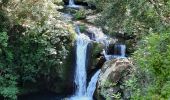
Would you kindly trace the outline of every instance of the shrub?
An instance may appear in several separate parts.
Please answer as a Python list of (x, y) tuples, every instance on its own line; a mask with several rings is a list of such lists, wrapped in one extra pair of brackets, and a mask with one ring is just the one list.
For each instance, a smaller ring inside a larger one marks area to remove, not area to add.
[[(170, 56), (170, 33), (163, 33), (161, 34), (152, 34), (146, 37), (139, 43), (139, 47), (137, 51), (134, 54), (134, 59), (136, 63), (136, 66), (138, 66), (142, 69), (141, 70), (146, 72), (151, 74), (146, 74), (153, 79), (149, 80), (149, 83), (146, 78), (146, 77), (141, 78), (141, 80), (138, 76), (138, 84), (144, 84), (142, 85), (138, 85), (138, 89), (139, 87), (141, 90), (140, 96), (141, 95), (143, 99), (145, 98), (148, 99), (157, 99), (155, 98), (164, 99), (169, 99), (170, 95), (169, 94), (168, 86), (170, 85), (169, 83), (170, 71), (170, 60), (169, 62)], [(147, 81), (147, 86), (146, 84)], [(141, 72), (140, 74), (142, 74)], [(144, 81), (141, 81), (142, 80)]]
[(68, 49), (72, 46), (73, 36), (74, 32), (71, 24), (65, 22), (60, 19), (60, 13), (56, 9), (62, 8), (58, 5), (54, 5), (62, 2), (58, 0), (1, 0), (0, 3), (1, 10), (0, 15), (1, 18), (5, 19), (5, 21), (0, 22), (0, 81), (0, 96), (2, 96), (6, 99), (17, 99), (17, 94), (22, 94), (22, 90), (26, 88), (49, 89), (53, 88), (56, 81), (61, 80), (63, 76), (67, 73), (61, 71), (62, 67), (66, 67), (62, 69), (67, 69), (67, 66), (62, 65), (66, 59), (69, 53)]
[(84, 9), (82, 9), (78, 10), (74, 15), (74, 18), (78, 20), (81, 20), (86, 18), (86, 13)]
[(87, 27), (84, 25), (80, 25), (79, 27), (80, 29), (81, 34), (82, 33), (86, 31)]

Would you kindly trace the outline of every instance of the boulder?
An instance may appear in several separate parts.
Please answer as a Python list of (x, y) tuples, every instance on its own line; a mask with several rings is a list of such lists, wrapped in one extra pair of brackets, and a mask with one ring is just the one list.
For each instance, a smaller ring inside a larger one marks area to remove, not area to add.
[(105, 63), (102, 68), (101, 71), (97, 85), (95, 96), (97, 99), (98, 100), (102, 100), (108, 98), (110, 98), (107, 100), (121, 99), (125, 100), (130, 98), (130, 93), (127, 89), (123, 87), (124, 83), (129, 79), (131, 74), (133, 71), (134, 67), (131, 61), (127, 58), (115, 58), (115, 59), (105, 62)]
[(91, 45), (91, 50), (89, 52), (89, 57), (90, 57), (89, 61), (89, 65), (88, 69), (89, 71), (87, 72), (89, 72), (94, 69), (98, 69), (102, 67), (105, 61), (106, 60), (102, 58), (104, 58), (101, 54), (102, 50), (104, 49), (104, 45), (102, 43), (92, 42)]
[(87, 65), (88, 63), (87, 68), (87, 77), (88, 77), (87, 81), (90, 81), (91, 77), (93, 76), (96, 71), (102, 67), (105, 61), (105, 59), (101, 54), (102, 50), (104, 49), (104, 45), (100, 43), (95, 42), (91, 42), (88, 46), (88, 50), (87, 48), (88, 51), (87, 56), (86, 60), (87, 58)]

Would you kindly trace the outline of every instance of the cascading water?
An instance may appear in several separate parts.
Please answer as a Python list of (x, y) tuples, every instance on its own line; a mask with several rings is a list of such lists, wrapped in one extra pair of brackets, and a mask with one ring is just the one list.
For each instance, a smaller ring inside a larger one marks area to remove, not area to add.
[(86, 57), (87, 47), (90, 41), (89, 37), (85, 35), (80, 33), (79, 28), (77, 25), (76, 29), (77, 31), (75, 32), (78, 32), (76, 44), (77, 49), (76, 50), (76, 63), (75, 80), (76, 88), (75, 95), (69, 99), (72, 100), (92, 100), (92, 97), (95, 90), (98, 77), (98, 76), (100, 72), (100, 70), (95, 73), (91, 80), (87, 89), (86, 88), (87, 80), (86, 82), (87, 77), (86, 70)]
[(82, 34), (78, 35), (78, 36), (76, 44), (77, 42), (77, 47), (76, 56), (77, 54), (76, 58), (77, 56), (76, 61), (76, 71), (75, 78), (75, 82), (77, 86), (76, 91), (76, 96), (83, 96), (86, 92), (86, 56), (87, 46), (90, 40), (89, 37), (85, 36), (87, 35)]
[(75, 4), (74, 0), (69, 0), (69, 4), (68, 7), (74, 8), (78, 8), (82, 6), (80, 6)]
[(69, 0), (69, 5), (71, 6), (75, 5), (74, 0)]
[(90, 81), (88, 86), (87, 89), (87, 94), (85, 94), (89, 97), (93, 97), (94, 92), (96, 87), (96, 85), (98, 78), (99, 75), (101, 70), (98, 70), (91, 79), (91, 81)]
[(81, 34), (80, 29), (78, 25), (75, 26), (75, 32), (76, 30), (77, 34)]
[(126, 46), (124, 45), (120, 45), (121, 50), (120, 51), (121, 57), (125, 57), (126, 50)]
[(126, 47), (126, 45), (120, 44), (116, 44), (114, 48), (115, 53), (114, 54), (115, 57), (125, 57)]
[(117, 46), (116, 44), (114, 48), (115, 52), (113, 55), (108, 55), (104, 49), (103, 51), (103, 55), (105, 56), (106, 60), (109, 60), (115, 58), (125, 58), (126, 54), (126, 45), (121, 44), (117, 44)]

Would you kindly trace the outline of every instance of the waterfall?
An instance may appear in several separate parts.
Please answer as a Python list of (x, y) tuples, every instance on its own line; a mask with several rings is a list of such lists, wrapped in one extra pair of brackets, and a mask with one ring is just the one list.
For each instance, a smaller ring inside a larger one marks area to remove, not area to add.
[(71, 6), (75, 5), (74, 0), (69, 0), (69, 5)]
[(121, 57), (125, 57), (125, 51), (126, 53), (125, 49), (126, 51), (126, 46), (124, 45), (120, 45), (121, 51), (120, 49), (121, 54), (120, 52), (121, 56)]
[(84, 34), (80, 34), (80, 36), (79, 34), (76, 42), (77, 47), (76, 56), (77, 54), (76, 58), (77, 56), (76, 61), (76, 71), (75, 78), (75, 82), (77, 86), (76, 91), (76, 96), (83, 96), (86, 92), (86, 75), (87, 77), (86, 72), (86, 56), (87, 46), (89, 42), (89, 38), (85, 35)]
[(80, 33), (79, 28), (77, 25), (76, 30), (77, 34), (78, 32), (76, 43), (76, 63), (75, 78), (74, 83), (75, 81), (76, 87), (75, 94), (70, 98), (68, 99), (71, 100), (92, 100), (93, 94), (95, 90), (98, 77), (98, 76), (100, 72), (100, 70), (95, 73), (93, 77), (92, 77), (90, 82), (88, 88), (86, 88), (87, 81), (85, 80), (87, 80), (86, 65), (86, 59), (87, 47), (90, 42), (90, 41), (89, 37), (85, 35)]
[(84, 93), (85, 91), (87, 92), (82, 95), (77, 94), (69, 99), (70, 100), (93, 100), (93, 95), (95, 91), (98, 78), (99, 74), (100, 74), (101, 70), (98, 70), (92, 77), (87, 88), (87, 90), (85, 89)]
[(75, 8), (80, 8), (81, 6), (75, 4), (74, 0), (69, 0), (69, 4), (68, 7)]
[(106, 50), (103, 50), (103, 54), (106, 60), (110, 60), (114, 58), (125, 58), (126, 54), (126, 45), (120, 44), (116, 44), (114, 47), (114, 51), (115, 51), (113, 55), (108, 55), (106, 52)]
[(77, 34), (81, 34), (80, 29), (80, 28), (77, 24), (75, 27), (75, 30)]
[(93, 97), (94, 92), (96, 87), (96, 85), (98, 78), (99, 75), (101, 70), (98, 70), (91, 79), (91, 81), (90, 81), (88, 86), (87, 89), (87, 96), (89, 97)]
[(125, 45), (121, 44), (116, 44), (114, 48), (115, 54), (113, 55), (116, 55), (118, 57), (125, 57), (126, 47)]

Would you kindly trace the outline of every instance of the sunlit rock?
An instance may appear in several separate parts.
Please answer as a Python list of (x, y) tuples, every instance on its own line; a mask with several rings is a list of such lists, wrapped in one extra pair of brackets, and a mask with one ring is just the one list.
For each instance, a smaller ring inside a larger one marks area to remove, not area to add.
[[(124, 88), (122, 88), (122, 84), (129, 79), (130, 75), (133, 71), (134, 66), (133, 65), (131, 61), (127, 58), (115, 58), (115, 59), (105, 62), (105, 63), (102, 68), (101, 71), (98, 82), (96, 94), (95, 96), (100, 100), (100, 98), (107, 98), (105, 97), (112, 99), (116, 99), (111, 95), (115, 94), (114, 95), (120, 96), (120, 98), (125, 99), (129, 99), (128, 95), (126, 95), (130, 92), (128, 91)], [(106, 95), (107, 93), (107, 97)]]

